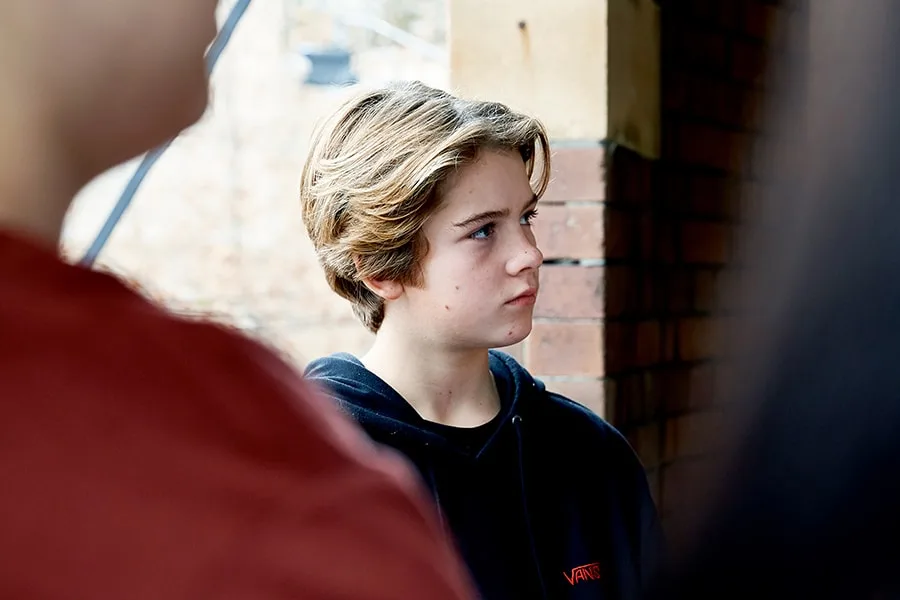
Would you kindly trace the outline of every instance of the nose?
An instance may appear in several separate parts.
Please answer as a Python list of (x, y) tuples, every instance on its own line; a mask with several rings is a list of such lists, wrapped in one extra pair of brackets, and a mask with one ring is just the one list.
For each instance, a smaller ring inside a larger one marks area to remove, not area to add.
[(526, 228), (518, 238), (511, 252), (511, 256), (507, 263), (507, 271), (510, 276), (514, 276), (518, 275), (524, 271), (532, 269), (537, 270), (543, 262), (543, 255), (537, 246), (532, 232)]

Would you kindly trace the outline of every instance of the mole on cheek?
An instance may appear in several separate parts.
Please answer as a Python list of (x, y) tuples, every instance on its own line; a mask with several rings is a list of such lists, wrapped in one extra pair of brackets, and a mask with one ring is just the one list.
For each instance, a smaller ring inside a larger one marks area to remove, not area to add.
[(460, 286), (455, 286), (455, 290), (458, 291), (460, 290)]
[(450, 309), (449, 305), (445, 305), (445, 310), (449, 311)]

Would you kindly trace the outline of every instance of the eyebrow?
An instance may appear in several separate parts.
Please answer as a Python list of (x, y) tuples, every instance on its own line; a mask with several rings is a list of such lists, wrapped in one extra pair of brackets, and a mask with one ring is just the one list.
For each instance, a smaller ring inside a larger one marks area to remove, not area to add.
[[(475, 223), (490, 220), (503, 218), (509, 215), (509, 209), (503, 209), (501, 210), (487, 211), (473, 215), (459, 222), (453, 223), (453, 226), (459, 228), (465, 228)], [(538, 202), (538, 198), (535, 193), (524, 206), (526, 210)]]

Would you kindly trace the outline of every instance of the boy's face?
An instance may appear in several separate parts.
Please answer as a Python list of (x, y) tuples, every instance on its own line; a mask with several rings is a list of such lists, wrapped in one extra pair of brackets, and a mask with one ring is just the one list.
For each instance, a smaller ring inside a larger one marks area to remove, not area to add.
[(543, 256), (535, 243), (531, 222), (536, 213), (536, 202), (522, 158), (515, 152), (486, 151), (473, 163), (463, 167), (443, 192), (441, 208), (427, 221), (423, 231), (428, 243), (428, 253), (422, 262), (423, 286), (405, 288), (399, 306), (418, 332), (434, 343), (460, 349), (502, 347), (519, 342), (531, 332), (534, 303), (539, 284), (538, 275)]
[(201, 117), (209, 100), (204, 54), (216, 31), (215, 10), (218, 0), (7, 0), (6, 24), (0, 33), (14, 37), (12, 45), (4, 48), (21, 56), (19, 74), (23, 84), (31, 87), (47, 113), (61, 144), (76, 151), (83, 169), (101, 170), (146, 150), (175, 135)]

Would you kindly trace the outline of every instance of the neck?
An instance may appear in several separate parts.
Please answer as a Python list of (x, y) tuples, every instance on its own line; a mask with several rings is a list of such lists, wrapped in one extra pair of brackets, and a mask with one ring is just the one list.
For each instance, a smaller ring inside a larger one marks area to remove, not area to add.
[(41, 244), (55, 249), (59, 242), (66, 213), (73, 197), (83, 183), (73, 176), (72, 164), (65, 161), (61, 145), (55, 142), (49, 127), (50, 121), (41, 114), (41, 104), (34, 98), (28, 98), (22, 87), (13, 81), (4, 83), (0, 96), (0, 228), (25, 236)]
[(490, 369), (487, 349), (461, 351), (444, 348), (418, 340), (395, 329), (386, 321), (377, 334), (372, 349), (361, 359), (365, 366), (396, 390), (425, 420), (458, 427), (473, 427), (484, 424), (496, 416), (500, 409), (500, 399)]

